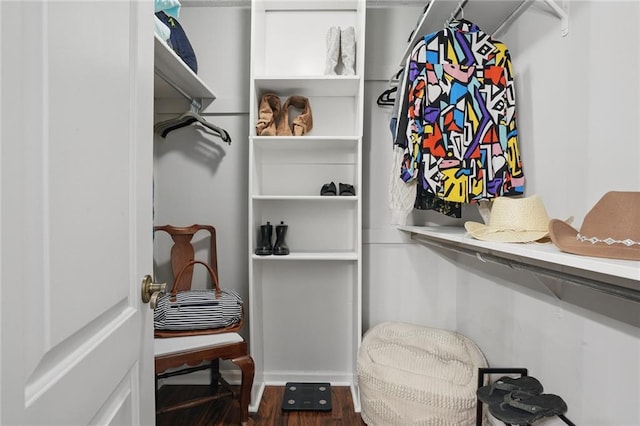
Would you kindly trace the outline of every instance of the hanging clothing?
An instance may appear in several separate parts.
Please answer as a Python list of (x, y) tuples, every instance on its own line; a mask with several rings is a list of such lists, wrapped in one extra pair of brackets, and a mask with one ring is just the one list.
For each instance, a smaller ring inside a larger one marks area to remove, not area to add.
[(408, 57), (402, 71), (399, 75), (398, 95), (395, 100), (393, 107), (390, 125), (394, 152), (392, 162), (391, 178), (389, 184), (389, 204), (391, 212), (391, 223), (397, 225), (405, 225), (409, 214), (414, 208), (420, 210), (433, 210), (448, 216), (457, 218), (461, 218), (461, 204), (456, 202), (450, 202), (439, 199), (416, 185), (416, 180), (405, 182), (401, 179), (401, 166), (403, 162), (404, 153), (408, 146), (407, 135), (408, 116), (407, 112), (409, 103), (407, 94), (408, 86), (408, 73), (411, 57)]
[(426, 35), (412, 50), (406, 74), (407, 108), (406, 144), (401, 166), (401, 179), (407, 183), (416, 180), (418, 187), (415, 208), (433, 208), (447, 215), (459, 217), (459, 203), (472, 203), (501, 196), (521, 195), (524, 191), (524, 178), (518, 145), (513, 71), (509, 52), (505, 44), (492, 38), (469, 21), (459, 20), (451, 23), (446, 29)]
[(391, 135), (393, 143), (393, 152), (390, 177), (388, 188), (389, 192), (389, 206), (391, 213), (391, 223), (395, 225), (406, 225), (407, 217), (412, 210), (416, 199), (416, 187), (415, 182), (404, 183), (400, 178), (400, 169), (404, 152), (407, 146), (405, 133), (407, 122), (406, 114), (400, 111), (405, 111), (406, 105), (406, 75), (405, 71), (408, 67), (408, 62), (409, 58), (407, 58), (407, 62), (398, 76), (398, 87), (391, 115), (390, 126)]

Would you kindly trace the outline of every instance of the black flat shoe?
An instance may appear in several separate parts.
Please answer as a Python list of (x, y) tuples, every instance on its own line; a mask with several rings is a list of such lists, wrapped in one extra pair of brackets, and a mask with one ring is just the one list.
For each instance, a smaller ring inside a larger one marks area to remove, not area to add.
[(337, 193), (336, 186), (334, 182), (324, 184), (321, 189), (320, 194), (322, 196), (335, 196)]
[(531, 376), (523, 376), (518, 378), (514, 378), (507, 376), (503, 376), (492, 384), (481, 387), (477, 390), (477, 396), (480, 401), (487, 404), (492, 404), (504, 402), (504, 396), (513, 391), (520, 390), (534, 395), (543, 393), (543, 385), (535, 378)]
[(342, 196), (355, 196), (355, 190), (353, 186), (354, 185), (339, 183), (339, 195)]
[(489, 412), (496, 418), (506, 423), (515, 425), (530, 424), (544, 417), (548, 417), (563, 414), (567, 411), (567, 406), (561, 397), (553, 394), (544, 394), (534, 395), (521, 391), (514, 391), (505, 395), (503, 401), (489, 404)]

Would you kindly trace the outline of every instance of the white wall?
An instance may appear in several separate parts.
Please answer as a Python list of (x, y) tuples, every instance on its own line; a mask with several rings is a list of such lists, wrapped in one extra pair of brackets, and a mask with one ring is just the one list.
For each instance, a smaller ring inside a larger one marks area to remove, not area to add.
[[(404, 6), (391, 9), (369, 9), (367, 29), (363, 210), (364, 234), (364, 329), (386, 320), (400, 320), (457, 330), (476, 340), (493, 367), (525, 367), (543, 382), (548, 392), (561, 395), (569, 404), (568, 418), (583, 426), (634, 426), (640, 424), (640, 305), (569, 285), (560, 286), (562, 298), (558, 299), (536, 276), (422, 246), (392, 227), (386, 199), (392, 148), (388, 128), (390, 110), (376, 106), (376, 98), (387, 86), (386, 80), (393, 73), (421, 7)], [(585, 213), (608, 190), (640, 190), (640, 87), (638, 81), (640, 74), (640, 2), (570, 1), (569, 36), (560, 36), (560, 22), (540, 0), (522, 15), (501, 38), (510, 47), (516, 76), (521, 151), (527, 180), (527, 194), (539, 193), (552, 217), (575, 216), (578, 227)], [(246, 301), (249, 244), (247, 230), (247, 152), (248, 118), (249, 10), (235, 7), (184, 7), (181, 20), (199, 57), (200, 73), (220, 98), (211, 106), (211, 121), (229, 130), (234, 142), (231, 146), (210, 142), (196, 130), (179, 130), (156, 142), (156, 223), (213, 223), (219, 231), (221, 281), (225, 285), (239, 289)], [(409, 221), (416, 224), (451, 224), (479, 218), (473, 208), (467, 208), (459, 221), (431, 212), (412, 212)], [(544, 424), (564, 424), (557, 419)]]

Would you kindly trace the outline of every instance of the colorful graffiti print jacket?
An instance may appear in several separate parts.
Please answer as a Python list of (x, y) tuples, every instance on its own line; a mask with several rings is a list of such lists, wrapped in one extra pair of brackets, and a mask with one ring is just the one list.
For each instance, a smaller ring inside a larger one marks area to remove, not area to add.
[[(406, 131), (407, 140), (401, 167), (401, 179), (406, 182), (417, 180), (419, 197), (424, 197), (423, 204), (430, 205), (435, 200), (453, 203), (473, 203), (483, 199), (524, 194), (524, 178), (518, 145), (518, 134), (516, 124), (515, 91), (511, 59), (506, 45), (492, 38), (469, 21), (461, 20), (451, 22), (448, 28), (425, 36), (412, 50), (406, 77), (408, 121)], [(417, 207), (422, 200), (416, 200)]]

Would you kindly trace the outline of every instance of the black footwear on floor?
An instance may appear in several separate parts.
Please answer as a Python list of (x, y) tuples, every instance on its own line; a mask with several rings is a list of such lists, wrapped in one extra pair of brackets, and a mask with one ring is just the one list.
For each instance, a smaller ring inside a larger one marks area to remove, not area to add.
[(503, 376), (494, 382), (486, 386), (480, 387), (477, 391), (477, 399), (486, 404), (499, 403), (503, 402), (505, 395), (513, 391), (520, 390), (534, 395), (543, 393), (543, 385), (535, 378), (531, 376), (523, 376), (518, 378), (514, 378), (507, 376)]
[(489, 411), (495, 418), (509, 424), (517, 425), (530, 424), (544, 417), (549, 417), (565, 413), (568, 407), (561, 397), (551, 394), (544, 394), (534, 395), (521, 391), (514, 391), (505, 395), (503, 401), (489, 404)]

